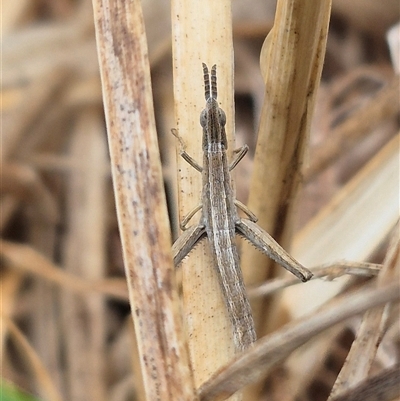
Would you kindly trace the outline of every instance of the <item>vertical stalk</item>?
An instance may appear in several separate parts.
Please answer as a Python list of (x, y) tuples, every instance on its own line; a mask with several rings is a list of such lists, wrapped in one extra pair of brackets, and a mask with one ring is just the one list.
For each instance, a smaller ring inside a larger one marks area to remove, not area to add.
[[(265, 97), (262, 110), (248, 204), (249, 208), (259, 217), (258, 224), (266, 230), (288, 251), (292, 230), (291, 226), (294, 204), (302, 179), (301, 169), (304, 162), (314, 104), (323, 66), (331, 5), (331, 0), (313, 0), (305, 2), (301, 0), (278, 0), (274, 25), (264, 43), (260, 59), (261, 68), (265, 83)], [(271, 270), (273, 262), (252, 248), (244, 244), (241, 264), (246, 283), (252, 285), (263, 281), (272, 275)], [(266, 300), (253, 302), (253, 313), (259, 337), (273, 329), (276, 319), (271, 316), (273, 312)], [(246, 393), (246, 401), (257, 398), (259, 390), (252, 387)]]
[[(324, 59), (331, 4), (331, 0), (305, 2), (298, 0), (280, 0), (277, 4), (277, 8), (274, 26), (264, 43), (261, 56), (261, 67), (265, 82), (265, 96), (258, 135), (258, 139), (249, 199), (249, 207), (259, 218), (258, 224), (268, 231), (281, 245), (287, 248), (291, 234), (291, 216), (295, 199), (302, 179), (301, 169), (304, 161), (312, 114)], [(270, 274), (267, 268), (273, 263), (255, 250), (245, 247), (242, 258), (242, 268), (252, 267), (244, 271), (249, 284), (253, 284), (264, 280)]]
[(127, 278), (132, 315), (134, 321), (146, 397), (149, 401), (158, 400), (163, 401), (196, 400), (193, 382), (190, 374), (189, 360), (185, 343), (174, 272), (172, 263), (170, 234), (155, 125), (146, 39), (140, 0), (93, 0), (97, 43), (99, 58), (113, 179), (119, 227), (122, 241), (125, 270)]
[[(212, 65), (217, 64), (218, 88), (218, 100), (227, 115), (226, 129), (230, 145), (229, 150), (233, 149), (234, 116), (233, 111), (233, 57), (231, 4), (229, 0), (218, 1), (208, 0), (201, 2), (190, 0), (174, 0), (172, 6), (174, 81), (175, 111), (177, 128), (187, 147), (187, 151), (202, 165), (202, 131), (199, 121), (200, 113), (205, 105), (202, 62), (206, 63), (210, 69)], [(184, 308), (186, 317), (191, 359), (193, 364), (196, 386), (200, 385), (217, 369), (232, 358), (234, 354), (230, 321), (225, 308), (217, 277), (209, 251), (207, 241), (200, 243), (182, 263)], [(200, 203), (201, 187), (201, 175), (182, 159), (178, 158), (179, 209), (181, 218)], [(199, 218), (198, 214), (193, 217), (194, 222)]]

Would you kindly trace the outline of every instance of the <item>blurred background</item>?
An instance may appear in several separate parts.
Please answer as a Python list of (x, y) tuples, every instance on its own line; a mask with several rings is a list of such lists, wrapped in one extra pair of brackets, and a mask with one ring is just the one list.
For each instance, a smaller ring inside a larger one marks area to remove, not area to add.
[[(2, 121), (1, 196), (0, 200), (2, 316), (2, 377), (45, 399), (84, 400), (136, 400), (139, 377), (134, 365), (134, 336), (129, 310), (113, 195), (91, 2), (86, 0), (2, 0)], [(311, 133), (307, 164), (304, 168), (304, 184), (297, 207), (296, 230), (303, 229), (324, 210), (337, 211), (338, 200), (330, 203), (339, 192), (344, 199), (354, 189), (353, 178), (363, 182), (359, 196), (367, 198), (372, 207), (349, 212), (345, 223), (350, 226), (368, 216), (371, 233), (357, 259), (382, 263), (390, 233), (396, 219), (386, 202), (398, 203), (398, 168), (390, 171), (391, 180), (379, 175), (398, 144), (399, 118), (398, 74), (399, 64), (399, 5), (397, 0), (334, 0), (324, 68)], [(262, 44), (274, 22), (275, 0), (233, 0), (233, 25), (235, 69), (236, 145), (250, 145), (249, 155), (238, 166), (236, 176), (238, 199), (246, 202), (264, 88), (259, 66), (259, 56)], [(155, 113), (173, 236), (177, 236), (176, 199), (176, 142), (169, 130), (175, 126), (172, 74), (170, 4), (164, 1), (144, 0), (143, 5), (148, 42)], [(302, 389), (306, 400), (325, 400), (335, 378), (329, 372), (340, 367), (347, 352), (351, 328), (342, 335), (333, 363), (324, 369), (325, 376), (309, 382), (309, 387)], [(400, 337), (398, 332), (387, 345), (394, 353), (399, 353)], [(379, 193), (369, 194), (368, 189), (375, 181), (383, 185)]]

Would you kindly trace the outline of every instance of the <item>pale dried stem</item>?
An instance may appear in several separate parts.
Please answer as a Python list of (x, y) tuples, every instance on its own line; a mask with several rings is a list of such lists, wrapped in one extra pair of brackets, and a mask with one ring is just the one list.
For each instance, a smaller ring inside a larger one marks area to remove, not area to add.
[(54, 99), (58, 91), (65, 86), (65, 81), (71, 73), (67, 69), (59, 67), (55, 69), (50, 73), (43, 76), (32, 84), (29, 89), (24, 95), (24, 99), (18, 108), (5, 120), (3, 128), (4, 132), (2, 143), (1, 157), (3, 161), (9, 159), (13, 154), (19, 150), (18, 147), (22, 143), (24, 143), (24, 138), (29, 132), (31, 126), (47, 108), (46, 106)]
[[(2, 316), (9, 317), (13, 316), (15, 308), (24, 277), (23, 273), (12, 269), (7, 269), (8, 265), (3, 266), (3, 271), (1, 279), (1, 312)], [(0, 359), (2, 362), (2, 366), (3, 376), (6, 377), (5, 372), (7, 364), (5, 363), (6, 349), (6, 342), (8, 334), (7, 324), (0, 324)], [(0, 243), (0, 249), (2, 249), (2, 243)]]
[(40, 390), (41, 396), (44, 401), (62, 401), (63, 399), (52, 381), (49, 370), (48, 371), (35, 350), (30, 344), (25, 336), (13, 322), (12, 320), (5, 316), (1, 316), (2, 322), (7, 328), (11, 338), (15, 343), (16, 346), (20, 351), (26, 362), (29, 369), (35, 378)]
[[(61, 347), (60, 327), (58, 324), (58, 312), (57, 308), (59, 299), (53, 288), (49, 287), (46, 283), (39, 281), (34, 281), (30, 295), (32, 302), (35, 307), (32, 311), (31, 317), (32, 317), (31, 337), (38, 353), (41, 357), (44, 364), (48, 367), (54, 381), (60, 388), (61, 384), (61, 363), (58, 353)], [(53, 255), (56, 242), (56, 228), (55, 221), (48, 218), (44, 219), (39, 215), (28, 215), (28, 241), (33, 247), (49, 257)], [(49, 343), (53, 345), (49, 348)]]
[(42, 278), (49, 282), (79, 293), (97, 292), (110, 297), (125, 301), (129, 301), (126, 284), (126, 280), (117, 278), (113, 279), (95, 280), (89, 280), (68, 272), (59, 266), (53, 263), (46, 257), (35, 249), (28, 245), (18, 244), (2, 240), (0, 240), (0, 252), (1, 256), (6, 262), (8, 267), (20, 270), (22, 273)]
[[(364, 316), (363, 320), (344, 364), (337, 378), (329, 398), (330, 401), (343, 393), (359, 384), (362, 380), (366, 379), (371, 369), (379, 345), (386, 330), (387, 307), (383, 306), (367, 311)], [(377, 285), (381, 287), (391, 282), (399, 282), (400, 274), (400, 264), (399, 241), (398, 239), (399, 231), (397, 227), (394, 233), (391, 246), (389, 248), (382, 270), (378, 276)]]
[[(204, 2), (176, 0), (172, 5), (175, 116), (178, 132), (186, 146), (186, 150), (198, 163), (202, 165), (202, 130), (198, 119), (205, 104), (202, 61), (210, 67), (217, 64), (218, 100), (227, 117), (226, 127), (230, 151), (234, 148), (233, 133), (234, 129), (233, 98), (233, 63), (231, 3), (227, 0), (217, 2), (210, 0)], [(203, 382), (218, 368), (234, 356), (231, 327), (208, 246), (207, 242), (203, 240), (182, 263), (182, 281), (185, 315), (190, 317), (187, 321), (187, 330), (190, 338), (189, 347), (197, 385)], [(177, 161), (179, 174), (178, 178), (179, 214), (181, 219), (200, 203), (201, 187), (201, 174), (179, 157)], [(199, 218), (195, 216), (190, 224), (194, 224)]]
[[(340, 261), (335, 263), (311, 268), (313, 275), (312, 280), (323, 278), (330, 280), (341, 277), (344, 275), (351, 275), (365, 277), (373, 277), (378, 275), (382, 266), (377, 264), (362, 262), (356, 262)], [(250, 298), (265, 297), (275, 292), (293, 285), (301, 284), (297, 277), (290, 276), (285, 276), (285, 277), (273, 279), (257, 287), (251, 288), (247, 291)]]
[(234, 362), (220, 370), (206, 383), (200, 389), (201, 400), (222, 400), (244, 386), (254, 382), (268, 373), (271, 369), (288, 356), (292, 352), (318, 334), (330, 327), (350, 317), (364, 312), (374, 307), (383, 305), (389, 302), (400, 300), (400, 282), (395, 282), (378, 288), (365, 288), (354, 293), (344, 296), (337, 300), (333, 304), (299, 320), (288, 324), (275, 332), (261, 339), (245, 354), (236, 358)]
[(319, 148), (315, 150), (315, 154), (319, 157), (313, 160), (306, 172), (306, 181), (310, 181), (314, 179), (316, 175), (326, 168), (342, 154), (344, 149), (349, 152), (357, 143), (357, 140), (364, 137), (371, 132), (381, 123), (395, 117), (399, 112), (399, 105), (398, 96), (400, 79), (398, 75), (391, 79), (378, 93), (369, 100), (368, 104), (358, 110), (336, 128), (329, 133), (329, 141), (323, 142)]
[[(381, 244), (384, 238), (390, 234), (398, 219), (398, 175), (396, 171), (398, 165), (399, 151), (398, 143), (400, 139), (398, 135), (388, 143), (344, 186), (337, 192), (335, 196), (297, 235), (293, 247), (293, 255), (306, 266), (313, 266), (325, 263), (333, 263), (340, 259), (357, 260), (361, 261), (368, 260)], [(302, 310), (310, 310), (318, 307), (337, 293), (346, 281), (342, 279), (337, 281), (338, 285), (327, 286), (316, 281), (308, 285), (303, 295), (294, 288), (288, 294), (287, 300), (302, 297)]]
[(43, 223), (52, 224), (56, 224), (59, 220), (59, 213), (58, 206), (54, 197), (44, 183), (40, 175), (34, 169), (27, 165), (20, 163), (3, 163), (0, 172), (0, 190), (2, 194), (9, 194), (13, 196), (14, 202), (18, 203), (21, 202), (28, 205), (33, 208), (33, 214), (35, 218)]
[[(265, 82), (265, 98), (261, 117), (248, 206), (259, 218), (258, 224), (267, 231), (287, 250), (291, 234), (290, 223), (293, 205), (301, 180), (301, 169), (306, 149), (316, 93), (319, 85), (325, 51), (327, 31), (330, 15), (330, 1), (313, 1), (305, 3), (297, 0), (286, 1), (278, 1), (274, 26), (264, 43), (261, 58), (261, 67)], [(253, 285), (263, 281), (271, 275), (270, 269), (271, 262), (247, 246), (243, 248), (242, 263), (246, 282)], [(267, 313), (267, 308), (258, 301), (253, 307), (256, 321), (265, 323), (269, 320), (260, 315)]]
[(393, 367), (385, 370), (377, 375), (364, 380), (354, 388), (345, 392), (332, 400), (333, 401), (397, 401), (400, 396), (400, 388), (399, 384), (400, 370), (400, 365), (398, 364)]
[[(381, 245), (395, 225), (398, 218), (398, 138), (394, 138), (373, 157), (336, 195), (309, 223), (296, 237), (292, 254), (306, 266), (313, 266), (324, 263), (331, 263), (344, 258), (351, 260), (368, 260)], [(314, 280), (308, 284), (294, 286), (283, 291), (279, 309), (275, 316), (278, 320), (283, 314), (292, 318), (301, 316), (320, 307), (342, 291), (347, 284), (349, 276), (344, 276), (328, 283), (321, 280)], [(323, 361), (321, 354), (330, 348), (335, 335), (330, 332), (322, 338), (316, 338), (314, 342), (303, 348), (284, 365), (288, 374), (294, 399), (296, 395), (305, 389), (310, 382), (321, 373)], [(317, 362), (309, 363), (315, 354), (322, 358)]]
[(196, 400), (180, 311), (177, 288), (171, 254), (171, 242), (155, 126), (146, 40), (140, 1), (127, 2), (122, 0), (108, 1), (93, 0), (99, 58), (115, 195), (132, 315), (134, 321), (146, 396), (148, 400)]
[[(67, 208), (69, 227), (63, 249), (65, 264), (65, 270), (78, 276), (100, 281), (105, 275), (106, 259), (104, 243), (106, 236), (106, 194), (108, 181), (105, 167), (108, 166), (106, 137), (104, 131), (102, 116), (98, 109), (83, 108), (77, 119), (71, 138), (70, 156), (74, 161), (74, 166), (69, 172), (67, 192)], [(68, 362), (65, 371), (69, 383), (68, 390), (69, 398), (76, 400), (95, 399), (101, 401), (105, 401), (107, 397), (103, 376), (105, 371), (106, 320), (104, 299), (98, 293), (88, 297), (83, 294), (78, 295), (67, 290), (62, 292), (63, 324), (65, 335), (64, 347), (65, 357)], [(82, 316), (90, 316), (85, 325), (85, 330), (76, 330), (81, 324)]]

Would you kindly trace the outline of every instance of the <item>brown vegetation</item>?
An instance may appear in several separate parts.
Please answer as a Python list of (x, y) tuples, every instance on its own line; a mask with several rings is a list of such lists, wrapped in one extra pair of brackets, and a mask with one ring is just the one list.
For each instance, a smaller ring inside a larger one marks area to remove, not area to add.
[[(400, 397), (397, 382), (400, 350), (399, 311), (400, 260), (398, 216), (399, 194), (399, 28), (392, 28), (399, 19), (398, 1), (335, 0), (331, 14), (329, 1), (278, 0), (277, 13), (273, 1), (235, 1), (231, 10), (229, 1), (173, 1), (171, 6), (161, 1), (86, 0), (13, 0), (2, 4), (2, 138), (0, 218), (1, 239), (2, 377), (45, 400), (219, 400), (236, 393), (231, 399), (285, 401), (393, 400)], [(169, 247), (178, 234), (178, 219), (199, 203), (200, 175), (176, 156), (177, 141), (169, 132), (175, 126), (187, 145), (187, 150), (199, 161), (201, 152), (200, 112), (204, 105), (201, 62), (218, 65), (218, 98), (227, 115), (231, 149), (247, 142), (250, 153), (234, 171), (237, 196), (259, 217), (259, 223), (316, 276), (309, 284), (298, 283), (242, 242), (242, 267), (253, 306), (260, 341), (245, 354), (234, 357), (227, 317), (205, 244), (196, 248), (175, 271)]]

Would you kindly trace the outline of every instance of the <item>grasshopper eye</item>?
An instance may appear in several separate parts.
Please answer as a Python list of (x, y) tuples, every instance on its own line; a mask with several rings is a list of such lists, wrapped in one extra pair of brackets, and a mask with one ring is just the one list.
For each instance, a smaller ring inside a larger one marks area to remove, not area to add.
[(221, 109), (219, 109), (219, 121), (222, 126), (225, 126), (226, 122), (226, 117), (225, 112)]
[(206, 127), (207, 122), (206, 109), (202, 110), (202, 111), (200, 115), (200, 123), (203, 128)]

